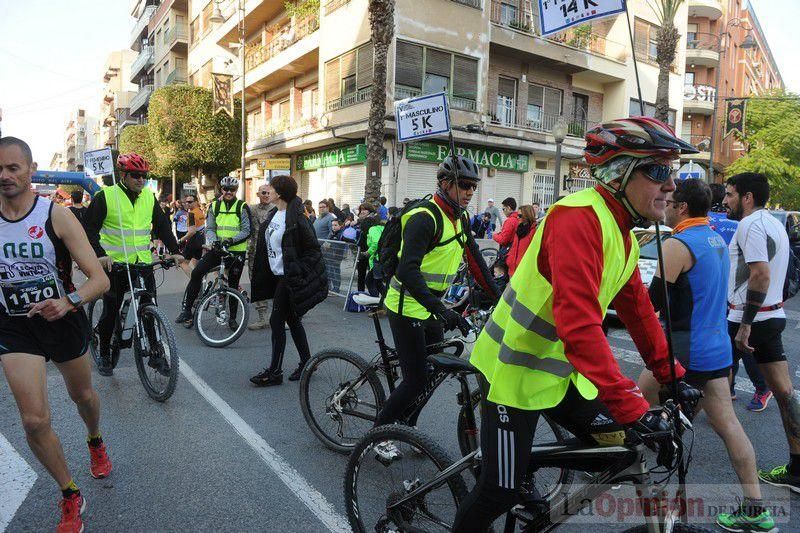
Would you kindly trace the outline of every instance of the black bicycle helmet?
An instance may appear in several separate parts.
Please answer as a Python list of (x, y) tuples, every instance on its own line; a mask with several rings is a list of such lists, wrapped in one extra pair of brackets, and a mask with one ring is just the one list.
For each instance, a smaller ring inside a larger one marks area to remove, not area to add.
[(456, 178), (455, 170), (457, 164), (458, 179), (462, 179), (479, 182), (481, 179), (477, 165), (472, 159), (461, 156), (455, 156), (455, 165), (452, 155), (446, 157), (438, 167), (437, 176), (437, 181), (447, 180), (451, 181)]

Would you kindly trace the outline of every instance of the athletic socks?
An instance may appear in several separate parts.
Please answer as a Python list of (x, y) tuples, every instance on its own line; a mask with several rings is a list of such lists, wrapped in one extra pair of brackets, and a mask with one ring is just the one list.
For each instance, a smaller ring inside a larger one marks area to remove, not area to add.
[(800, 454), (790, 454), (790, 460), (787, 466), (787, 471), (792, 475), (796, 476), (800, 476)]
[(80, 491), (72, 479), (71, 479), (67, 485), (61, 489), (62, 494), (63, 498), (68, 498), (75, 494), (80, 494)]
[(96, 435), (89, 435), (87, 438), (87, 442), (90, 447), (98, 447), (103, 444), (103, 440), (101, 434), (99, 433)]
[(745, 497), (741, 505), (742, 508), (746, 515), (752, 518), (759, 516), (764, 511), (762, 499), (758, 499)]

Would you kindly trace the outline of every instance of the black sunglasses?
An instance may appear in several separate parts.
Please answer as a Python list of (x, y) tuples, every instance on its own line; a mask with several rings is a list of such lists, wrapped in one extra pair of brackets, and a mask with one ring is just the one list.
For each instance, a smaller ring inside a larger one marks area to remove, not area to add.
[(258, 194), (263, 196), (268, 195), (268, 192), (264, 191), (260, 191), (262, 192), (258, 192)]
[(459, 189), (466, 191), (472, 189), (473, 191), (477, 190), (478, 184), (474, 182), (470, 181), (458, 180), (457, 184), (458, 184)]
[(134, 172), (128, 172), (128, 175), (130, 178), (137, 179), (145, 180), (147, 178), (147, 174), (146, 173)]
[(651, 163), (635, 167), (635, 170), (641, 171), (652, 181), (661, 184), (665, 183), (669, 179), (673, 172), (672, 166), (667, 165), (663, 165), (655, 163)]
[(236, 187), (222, 187), (222, 191), (227, 192), (236, 192), (238, 188)]

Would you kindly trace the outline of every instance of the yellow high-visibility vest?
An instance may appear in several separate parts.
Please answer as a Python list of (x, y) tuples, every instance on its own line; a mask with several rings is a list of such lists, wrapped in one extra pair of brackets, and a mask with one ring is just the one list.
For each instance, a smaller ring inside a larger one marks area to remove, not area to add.
[[(114, 262), (125, 263), (126, 259), (123, 246), (123, 240), (128, 256), (128, 263), (137, 263), (152, 264), (152, 255), (150, 249), (152, 226), (153, 211), (155, 203), (155, 196), (152, 191), (146, 188), (141, 191), (133, 204), (118, 183), (117, 185), (106, 187), (101, 193), (105, 195), (107, 212), (100, 231), (100, 243), (107, 254)], [(120, 214), (122, 223), (120, 227)]]

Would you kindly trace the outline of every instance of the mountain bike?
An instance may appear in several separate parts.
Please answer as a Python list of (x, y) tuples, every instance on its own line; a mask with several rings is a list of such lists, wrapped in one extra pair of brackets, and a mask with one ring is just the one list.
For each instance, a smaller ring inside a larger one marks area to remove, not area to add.
[(201, 294), (193, 311), (196, 332), (204, 344), (217, 348), (229, 345), (236, 341), (244, 332), (248, 323), (250, 310), (247, 295), (237, 288), (229, 285), (226, 265), (227, 261), (244, 261), (244, 256), (236, 256), (220, 245), (214, 248), (221, 255), (220, 264), (208, 273), (217, 272), (213, 280), (205, 280)]
[[(177, 382), (179, 370), (179, 357), (173, 330), (166, 317), (156, 304), (156, 295), (145, 288), (145, 275), (151, 275), (156, 266), (166, 270), (175, 265), (172, 260), (159, 260), (149, 265), (129, 264), (134, 289), (126, 291), (115, 322), (114, 332), (110, 344), (110, 362), (112, 369), (116, 367), (122, 349), (133, 347), (135, 362), (138, 374), (147, 394), (153, 399), (160, 402), (166, 401), (174, 392)], [(87, 312), (91, 327), (90, 350), (95, 363), (100, 367), (102, 360), (99, 345), (99, 334), (97, 330), (97, 324), (102, 314), (102, 299), (88, 304)], [(112, 272), (124, 272), (126, 268), (125, 264), (115, 263), (112, 267)], [(135, 298), (138, 322), (132, 312), (132, 302)]]
[[(575, 515), (615, 484), (629, 481), (635, 485), (645, 524), (629, 529), (630, 533), (700, 532), (709, 530), (680, 522), (681, 509), (685, 509), (685, 488), (681, 483), (674, 498), (666, 496), (661, 484), (676, 470), (684, 456), (683, 431), (691, 429), (691, 424), (672, 400), (668, 400), (663, 407), (653, 410), (666, 419), (669, 429), (661, 433), (636, 434), (636, 439), (625, 445), (604, 447), (586, 445), (556, 432), (554, 442), (542, 442), (538, 427), (531, 451), (531, 461), (518, 495), (518, 503), (506, 514), (504, 531), (540, 532), (554, 529)], [(457, 508), (468, 493), (461, 473), (480, 469), (481, 455), (477, 447), (454, 463), (435, 440), (413, 428), (396, 425), (387, 425), (372, 429), (355, 447), (349, 459), (344, 478), (344, 492), (349, 522), (355, 532), (378, 531), (451, 531)], [(427, 357), (439, 370), (466, 376), (476, 371), (468, 362), (445, 355)], [(585, 484), (571, 492), (572, 473), (576, 470), (594, 472)], [(663, 472), (647, 466), (647, 449), (658, 449), (656, 462)], [(389, 440), (396, 451), (389, 457), (378, 450)], [(654, 482), (650, 475), (665, 472), (665, 479)], [(468, 405), (472, 396), (466, 395)]]

